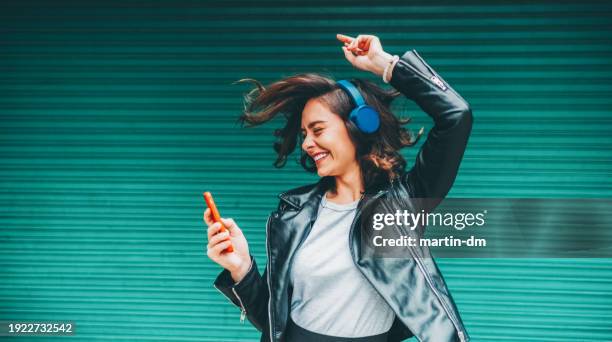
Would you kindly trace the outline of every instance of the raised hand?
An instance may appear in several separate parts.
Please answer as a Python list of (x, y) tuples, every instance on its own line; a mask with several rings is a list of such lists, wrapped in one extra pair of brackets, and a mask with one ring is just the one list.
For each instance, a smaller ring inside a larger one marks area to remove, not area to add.
[(380, 42), (379, 38), (373, 35), (359, 35), (355, 38), (341, 34), (337, 34), (337, 39), (344, 44), (342, 47), (345, 57), (352, 65), (358, 69), (372, 72), (380, 76), (382, 76), (385, 67), (389, 64), (393, 57), (384, 51)]

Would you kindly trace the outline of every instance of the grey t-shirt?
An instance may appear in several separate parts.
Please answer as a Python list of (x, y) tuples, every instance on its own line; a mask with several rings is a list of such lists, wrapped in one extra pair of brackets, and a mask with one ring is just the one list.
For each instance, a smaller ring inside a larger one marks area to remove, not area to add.
[(293, 286), (290, 315), (294, 322), (305, 329), (321, 334), (344, 337), (362, 337), (380, 334), (388, 331), (392, 325), (395, 315), (393, 311), (357, 268), (352, 259), (349, 247), (349, 230), (356, 213), (357, 201), (347, 204), (338, 204), (328, 201), (324, 195), (319, 208), (319, 213), (310, 233), (295, 255), (290, 270), (290, 280)]

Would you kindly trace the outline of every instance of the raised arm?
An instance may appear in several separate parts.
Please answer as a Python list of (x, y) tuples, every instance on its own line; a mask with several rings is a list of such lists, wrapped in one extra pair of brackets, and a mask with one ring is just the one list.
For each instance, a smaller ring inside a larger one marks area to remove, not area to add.
[(402, 180), (414, 197), (421, 198), (436, 198), (432, 205), (435, 207), (447, 194), (454, 183), (468, 140), (473, 122), (471, 109), (468, 103), (437, 74), (419, 55), (414, 49), (405, 53), (395, 65), (392, 71), (392, 76), (389, 83), (408, 98), (415, 101), (419, 107), (433, 119), (434, 125), (418, 153), (413, 168), (404, 175)]
[(336, 38), (345, 44), (342, 48), (346, 58), (354, 67), (380, 76), (408, 98), (416, 102), (419, 107), (433, 119), (434, 125), (418, 153), (413, 167), (402, 176), (402, 181), (409, 190), (411, 197), (435, 199), (428, 201), (424, 209), (432, 210), (446, 196), (454, 182), (465, 150), (472, 126), (472, 114), (469, 104), (436, 73), (419, 55), (415, 50), (408, 51), (398, 60), (384, 51), (378, 37), (371, 35), (359, 35), (356, 39), (339, 33)]

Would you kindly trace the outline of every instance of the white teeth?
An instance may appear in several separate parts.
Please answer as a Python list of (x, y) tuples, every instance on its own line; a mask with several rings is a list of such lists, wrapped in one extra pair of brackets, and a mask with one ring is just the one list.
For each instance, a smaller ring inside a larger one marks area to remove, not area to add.
[(327, 156), (329, 154), (327, 153), (320, 153), (314, 156), (314, 161), (317, 161)]

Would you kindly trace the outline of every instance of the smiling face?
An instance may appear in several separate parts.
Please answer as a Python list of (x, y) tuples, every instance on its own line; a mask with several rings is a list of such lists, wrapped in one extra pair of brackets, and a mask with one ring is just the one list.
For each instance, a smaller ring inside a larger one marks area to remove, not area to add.
[(302, 112), (301, 128), (303, 140), (302, 149), (312, 157), (316, 164), (317, 168), (317, 172), (320, 177), (327, 176), (339, 176), (344, 174), (353, 168), (359, 167), (356, 158), (356, 148), (349, 135), (348, 131), (342, 118), (338, 115), (330, 111), (326, 104), (315, 98), (308, 100)]

